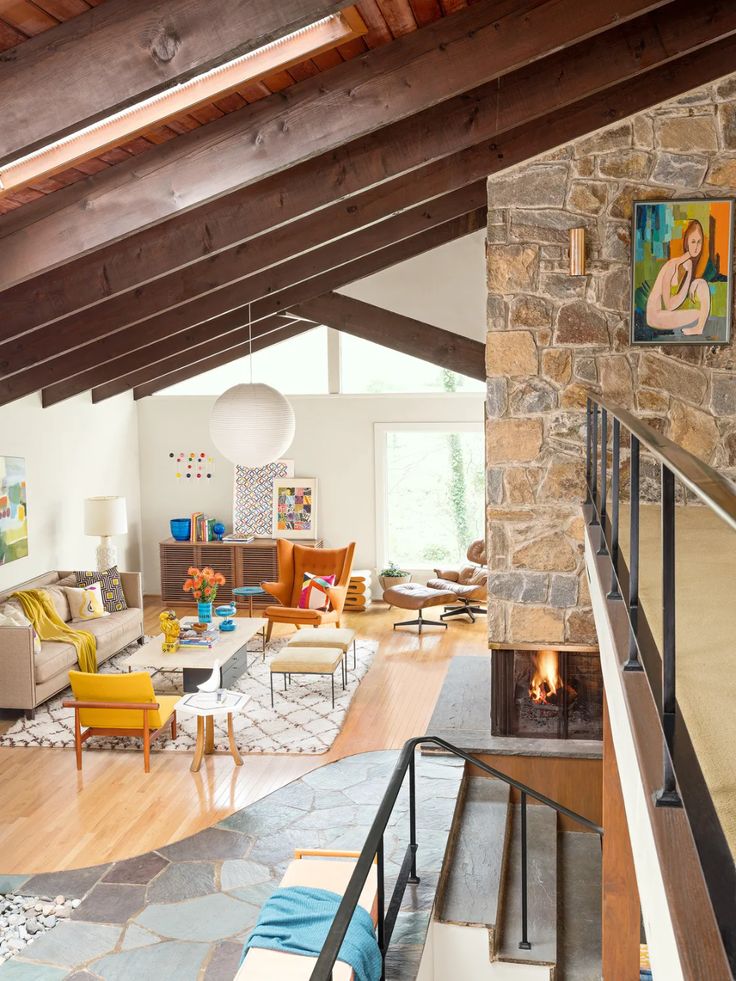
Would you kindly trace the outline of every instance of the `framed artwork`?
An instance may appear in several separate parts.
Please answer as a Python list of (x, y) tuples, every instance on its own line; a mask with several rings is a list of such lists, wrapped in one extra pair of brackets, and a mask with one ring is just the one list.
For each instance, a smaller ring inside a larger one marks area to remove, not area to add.
[(317, 482), (315, 478), (277, 478), (273, 480), (273, 538), (308, 539), (316, 537), (317, 518), (316, 503)]
[(233, 533), (244, 536), (251, 535), (257, 538), (271, 538), (273, 529), (272, 496), (274, 479), (294, 476), (294, 461), (282, 459), (257, 468), (251, 468), (238, 465), (234, 466), (233, 521)]
[(631, 343), (660, 345), (675, 344), (728, 344), (731, 336), (732, 302), (733, 202), (728, 199), (704, 199), (654, 202), (634, 202), (632, 238), (632, 298)]
[(26, 484), (25, 459), (20, 457), (0, 456), (0, 566), (28, 555), (27, 493)]

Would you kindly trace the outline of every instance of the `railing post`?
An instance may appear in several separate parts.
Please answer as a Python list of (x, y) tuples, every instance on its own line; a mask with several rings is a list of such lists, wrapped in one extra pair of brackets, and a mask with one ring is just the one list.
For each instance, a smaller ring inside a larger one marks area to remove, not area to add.
[(385, 893), (384, 870), (384, 837), (382, 832), (377, 851), (377, 939), (382, 961), (381, 981), (385, 981), (385, 966), (386, 956), (385, 933)]
[(591, 425), (592, 411), (591, 400), (588, 396), (586, 400), (586, 468), (585, 472), (586, 476), (586, 503), (591, 503), (591, 447), (592, 429)]
[(593, 507), (590, 525), (595, 526), (599, 525), (597, 510), (597, 455), (598, 433), (598, 405), (593, 402), (592, 407), (591, 453), (591, 495)]
[(663, 619), (662, 642), (662, 722), (664, 733), (663, 760), (663, 787), (656, 795), (656, 806), (683, 806), (677, 790), (672, 758), (674, 751), (674, 736), (676, 709), (676, 616), (675, 577), (675, 484), (673, 472), (662, 463), (661, 468), (661, 525), (662, 547), (662, 609)]
[(521, 901), (522, 923), (522, 938), (519, 944), (519, 949), (530, 950), (531, 946), (528, 937), (528, 893), (527, 860), (527, 795), (523, 790), (520, 794), (521, 810), (520, 814), (521, 824)]
[(410, 834), (410, 844), (412, 856), (410, 873), (407, 881), (413, 884), (417, 884), (421, 881), (417, 874), (416, 861), (416, 856), (418, 847), (416, 833), (416, 797), (415, 774), (415, 757), (412, 755), (409, 766), (409, 812)]
[(600, 470), (600, 526), (601, 524), (599, 547), (597, 551), (597, 555), (604, 555), (608, 554), (605, 533), (607, 502), (607, 443), (608, 429), (607, 418), (608, 414), (606, 408), (601, 408), (601, 447)]
[(644, 670), (639, 658), (638, 642), (639, 578), (639, 528), (640, 506), (640, 444), (638, 438), (631, 434), (630, 459), (630, 522), (629, 595), (628, 599), (630, 628), (629, 637), (629, 656), (623, 667), (625, 671)]
[(612, 455), (612, 489), (611, 550), (611, 563), (612, 567), (610, 588), (607, 599), (622, 599), (618, 582), (617, 565), (619, 550), (619, 489), (620, 477), (619, 473), (620, 465), (620, 420), (614, 417), (613, 424)]

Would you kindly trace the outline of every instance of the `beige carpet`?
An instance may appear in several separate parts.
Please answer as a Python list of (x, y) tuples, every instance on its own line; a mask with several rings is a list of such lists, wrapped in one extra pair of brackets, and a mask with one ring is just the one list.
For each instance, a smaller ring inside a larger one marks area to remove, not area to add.
[[(676, 508), (677, 698), (732, 852), (736, 855), (736, 601), (736, 533), (706, 507), (689, 506)], [(641, 509), (640, 542), (640, 601), (657, 644), (661, 646), (662, 613), (660, 509), (658, 505), (643, 505)], [(628, 509), (621, 508), (621, 545), (628, 564), (629, 546)]]

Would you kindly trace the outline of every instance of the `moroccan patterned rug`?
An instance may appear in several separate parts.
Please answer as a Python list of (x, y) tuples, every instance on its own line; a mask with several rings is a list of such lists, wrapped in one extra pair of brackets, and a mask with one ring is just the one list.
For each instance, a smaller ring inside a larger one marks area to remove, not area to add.
[[(335, 674), (335, 709), (331, 707), (330, 677), (293, 676), (287, 692), (283, 691), (281, 674), (274, 678), (274, 709), (270, 703), (269, 659), (287, 643), (288, 638), (280, 638), (267, 645), (265, 662), (254, 654), (260, 643), (260, 637), (252, 642), (254, 659), (247, 673), (240, 677), (232, 688), (247, 695), (250, 700), (244, 713), (235, 714), (233, 721), (238, 747), (243, 753), (289, 754), (322, 754), (330, 748), (341, 729), (351, 701), (376, 654), (377, 642), (358, 639), (356, 669), (352, 667), (352, 648), (348, 656), (348, 678), (346, 690), (342, 690), (340, 671)], [(73, 710), (62, 708), (62, 701), (72, 694), (68, 688), (37, 709), (35, 720), (19, 719), (0, 739), (1, 746), (74, 747)], [(196, 738), (196, 717), (182, 713), (177, 718), (178, 734), (175, 740), (162, 738), (152, 745), (155, 751), (193, 751)], [(152, 671), (154, 690), (160, 694), (172, 694), (181, 691), (181, 673), (176, 671)], [(85, 743), (85, 749), (140, 749), (140, 740), (96, 737)], [(100, 666), (100, 673), (120, 673), (126, 671), (125, 660), (138, 648), (135, 643)], [(221, 724), (215, 721), (215, 750), (229, 752), (225, 719)]]

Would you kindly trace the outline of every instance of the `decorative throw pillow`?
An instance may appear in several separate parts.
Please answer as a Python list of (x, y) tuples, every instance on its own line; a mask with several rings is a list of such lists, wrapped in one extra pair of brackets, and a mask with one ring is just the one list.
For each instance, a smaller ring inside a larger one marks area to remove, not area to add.
[(304, 609), (328, 610), (330, 602), (328, 591), (335, 583), (335, 575), (319, 576), (305, 572), (299, 603), (299, 608)]
[(127, 609), (121, 578), (116, 565), (105, 571), (78, 571), (74, 573), (78, 585), (88, 585), (99, 582), (102, 590), (102, 601), (104, 609), (110, 613), (118, 612)]
[(97, 582), (81, 588), (71, 587), (64, 587), (68, 598), (73, 623), (91, 620), (111, 615), (103, 607), (101, 591), (101, 584)]
[[(9, 601), (0, 607), (0, 627), (28, 627), (32, 626), (30, 622), (22, 611), (21, 606), (14, 601)], [(34, 653), (41, 653), (41, 640), (34, 628), (33, 631), (33, 637)]]

